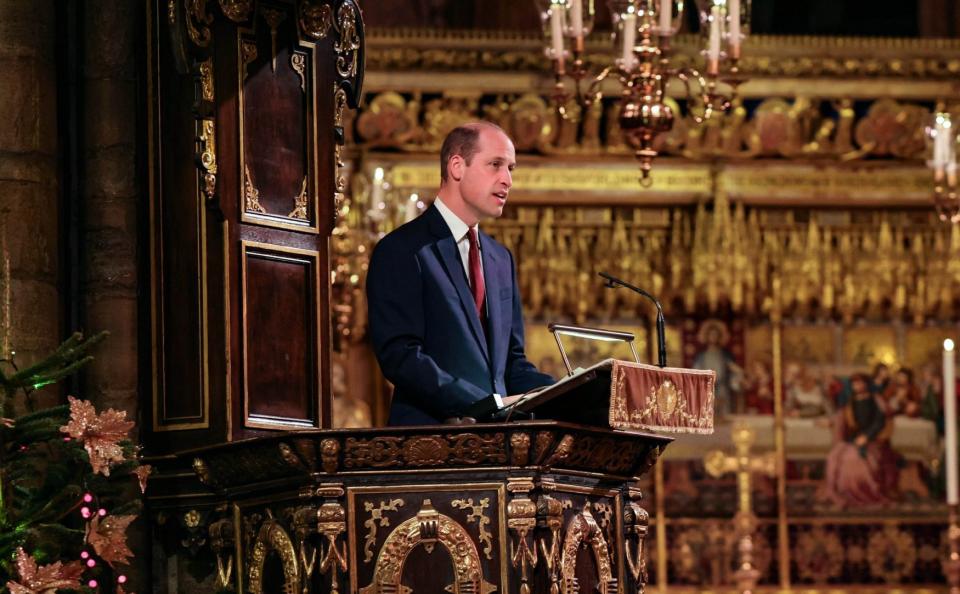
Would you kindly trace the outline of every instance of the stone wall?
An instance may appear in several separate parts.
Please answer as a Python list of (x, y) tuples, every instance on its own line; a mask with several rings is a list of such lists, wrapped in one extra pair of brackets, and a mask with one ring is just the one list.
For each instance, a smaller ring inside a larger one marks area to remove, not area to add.
[(0, 0), (0, 111), (4, 123), (0, 127), (0, 348), (5, 359), (15, 350), (18, 364), (29, 364), (56, 346), (60, 335), (58, 272), (57, 94), (55, 48), (55, 3), (51, 0), (24, 2), (17, 0)]

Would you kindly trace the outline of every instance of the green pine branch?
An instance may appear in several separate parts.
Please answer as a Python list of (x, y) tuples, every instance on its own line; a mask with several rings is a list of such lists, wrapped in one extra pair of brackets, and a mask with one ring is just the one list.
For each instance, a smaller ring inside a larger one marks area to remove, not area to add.
[(12, 401), (17, 390), (30, 391), (57, 382), (75, 372), (81, 367), (91, 361), (93, 357), (89, 353), (90, 349), (99, 343), (108, 335), (108, 331), (102, 331), (87, 339), (79, 332), (75, 333), (61, 344), (50, 356), (23, 370), (16, 370), (11, 374), (4, 373), (0, 368), (0, 386), (3, 390), (5, 398), (3, 416), (12, 417)]

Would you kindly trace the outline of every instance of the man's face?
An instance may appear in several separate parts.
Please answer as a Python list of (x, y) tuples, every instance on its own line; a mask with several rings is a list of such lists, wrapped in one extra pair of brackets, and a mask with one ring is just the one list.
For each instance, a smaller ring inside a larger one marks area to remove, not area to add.
[(509, 191), (512, 186), (512, 171), (516, 164), (514, 145), (507, 136), (500, 131), (485, 128), (480, 131), (478, 140), (479, 150), (473, 156), (469, 164), (464, 161), (458, 164), (460, 176), (459, 189), (466, 208), (476, 221), (501, 216)]

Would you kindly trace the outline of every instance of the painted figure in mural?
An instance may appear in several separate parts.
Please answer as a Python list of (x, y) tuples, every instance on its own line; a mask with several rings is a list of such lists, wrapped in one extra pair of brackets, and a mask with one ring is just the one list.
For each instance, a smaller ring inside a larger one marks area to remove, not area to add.
[(883, 363), (877, 363), (874, 367), (870, 382), (870, 392), (877, 394), (882, 394), (886, 389), (890, 381), (890, 371), (888, 366)]
[(774, 401), (773, 378), (767, 363), (761, 360), (753, 360), (749, 366), (745, 377), (744, 396), (745, 411), (749, 414), (772, 415), (774, 411)]
[(942, 435), (944, 430), (943, 413), (943, 383), (942, 372), (939, 365), (933, 363), (929, 363), (922, 368), (922, 382), (920, 391), (922, 395), (920, 410), (920, 416), (935, 423), (937, 427), (938, 434)]
[(701, 351), (696, 354), (693, 361), (693, 367), (697, 369), (716, 371), (715, 398), (716, 407), (715, 413), (718, 418), (735, 412), (734, 396), (740, 393), (743, 375), (743, 369), (737, 364), (733, 354), (726, 349), (729, 339), (729, 332), (726, 325), (722, 321), (715, 319), (709, 319), (703, 322), (698, 332), (698, 340), (703, 347)]
[(803, 363), (799, 363), (795, 374), (786, 386), (786, 395), (785, 409), (788, 416), (806, 418), (820, 417), (831, 414), (833, 407), (822, 386), (809, 366)]
[(835, 442), (827, 458), (824, 496), (836, 505), (842, 507), (883, 504), (895, 500), (898, 478), (897, 457), (889, 444), (892, 424), (879, 397), (870, 392), (870, 379), (864, 374), (854, 374), (850, 383), (852, 394), (850, 400), (836, 413)]
[(884, 402), (888, 415), (902, 415), (912, 417), (918, 416), (920, 412), (921, 398), (919, 390), (914, 384), (912, 370), (904, 367), (897, 371), (882, 394)]

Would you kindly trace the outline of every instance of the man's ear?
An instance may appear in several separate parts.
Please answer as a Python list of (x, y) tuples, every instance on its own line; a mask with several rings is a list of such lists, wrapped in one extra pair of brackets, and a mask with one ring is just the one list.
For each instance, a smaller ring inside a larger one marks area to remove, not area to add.
[(456, 154), (451, 156), (448, 162), (448, 174), (451, 179), (458, 181), (462, 178), (465, 162), (462, 156)]

